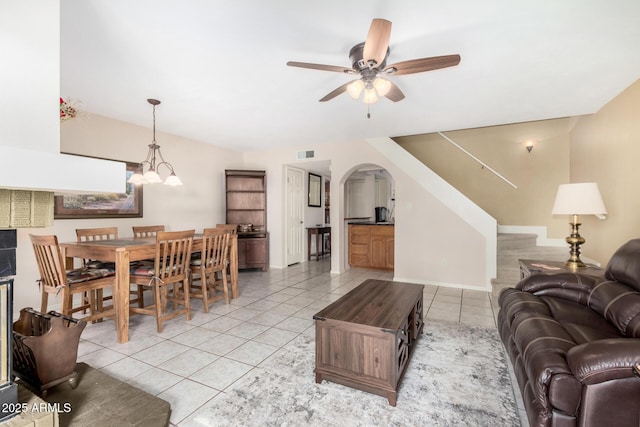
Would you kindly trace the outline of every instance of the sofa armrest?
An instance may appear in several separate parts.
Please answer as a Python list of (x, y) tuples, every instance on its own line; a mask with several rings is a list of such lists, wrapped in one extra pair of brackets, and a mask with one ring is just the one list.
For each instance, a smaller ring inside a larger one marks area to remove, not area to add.
[(606, 381), (634, 377), (633, 365), (640, 363), (640, 339), (628, 338), (614, 338), (595, 341), (575, 346), (567, 352), (567, 362), (575, 377), (584, 384), (588, 385), (601, 383)]
[(585, 305), (589, 294), (598, 279), (591, 276), (575, 273), (563, 272), (565, 273), (543, 274), (535, 274), (522, 279), (515, 287), (516, 289), (534, 294), (538, 296), (551, 296), (565, 299), (580, 303)]

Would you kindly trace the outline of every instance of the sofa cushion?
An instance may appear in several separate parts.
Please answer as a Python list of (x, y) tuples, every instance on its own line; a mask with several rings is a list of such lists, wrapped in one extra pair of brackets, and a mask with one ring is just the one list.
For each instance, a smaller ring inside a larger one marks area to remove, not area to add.
[(615, 338), (620, 337), (620, 332), (604, 318), (601, 314), (587, 306), (571, 301), (558, 298), (548, 297), (539, 298), (548, 306), (552, 317), (561, 324), (565, 330), (577, 344), (605, 338)]
[(623, 283), (640, 292), (640, 257), (637, 256), (640, 252), (640, 239), (632, 239), (619, 248), (610, 259), (605, 271), (605, 276), (607, 279)]
[(633, 288), (618, 282), (606, 279), (602, 279), (594, 288), (591, 293), (587, 302), (589, 306), (599, 313), (618, 329), (621, 335), (637, 338), (640, 337), (640, 293)]

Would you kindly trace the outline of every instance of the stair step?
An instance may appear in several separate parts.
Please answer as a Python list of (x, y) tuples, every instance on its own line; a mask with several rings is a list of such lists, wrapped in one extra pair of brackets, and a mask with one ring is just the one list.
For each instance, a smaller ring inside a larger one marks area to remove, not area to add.
[(514, 286), (520, 279), (520, 272), (519, 259), (535, 259), (551, 261), (565, 261), (569, 255), (569, 251), (568, 247), (558, 247), (536, 246), (537, 235), (533, 234), (517, 233), (498, 233), (497, 256), (497, 271), (496, 278), (492, 280), (493, 289), (498, 289), (509, 286)]
[(536, 246), (537, 238), (537, 234), (511, 233), (499, 233), (497, 237), (497, 248), (499, 253), (502, 250), (522, 249)]

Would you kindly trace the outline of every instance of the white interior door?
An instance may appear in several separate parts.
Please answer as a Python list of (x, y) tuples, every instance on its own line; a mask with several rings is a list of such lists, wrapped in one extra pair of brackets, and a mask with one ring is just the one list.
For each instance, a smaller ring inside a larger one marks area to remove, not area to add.
[(287, 213), (286, 218), (287, 245), (286, 252), (286, 257), (287, 265), (291, 265), (300, 262), (304, 261), (304, 209), (305, 203), (304, 172), (299, 169), (287, 167), (287, 188), (286, 195), (287, 199), (286, 208)]

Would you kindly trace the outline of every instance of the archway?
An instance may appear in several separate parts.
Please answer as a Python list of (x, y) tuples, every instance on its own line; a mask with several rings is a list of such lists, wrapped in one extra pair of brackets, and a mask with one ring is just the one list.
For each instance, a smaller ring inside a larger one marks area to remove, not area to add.
[(395, 181), (392, 175), (384, 168), (378, 165), (366, 163), (354, 166), (346, 172), (339, 182), (342, 206), (340, 219), (343, 225), (343, 232), (337, 235), (341, 237), (342, 257), (340, 264), (342, 271), (350, 269), (349, 261), (349, 223), (357, 222), (366, 224), (395, 223)]

